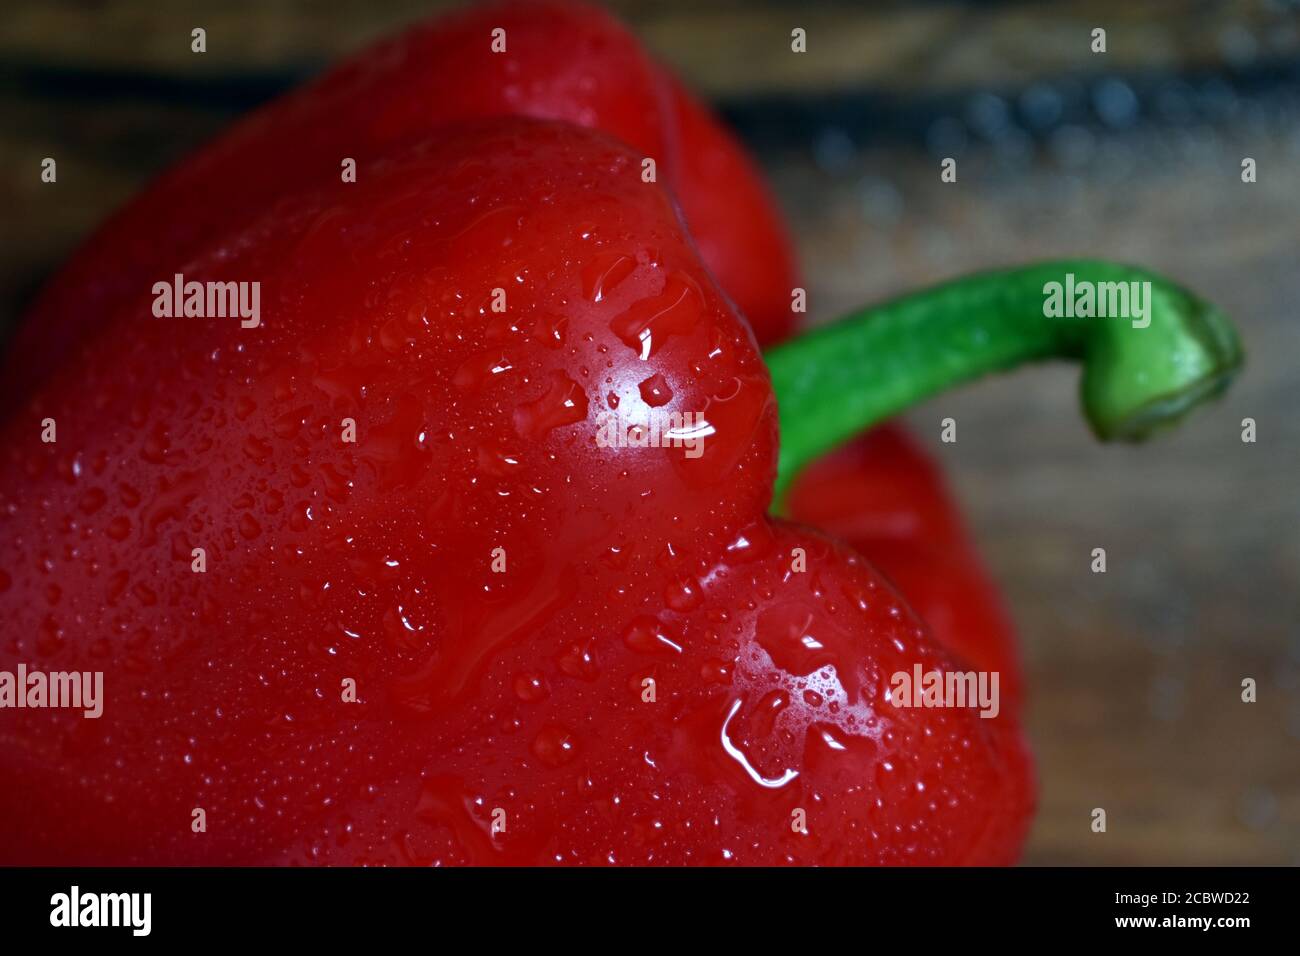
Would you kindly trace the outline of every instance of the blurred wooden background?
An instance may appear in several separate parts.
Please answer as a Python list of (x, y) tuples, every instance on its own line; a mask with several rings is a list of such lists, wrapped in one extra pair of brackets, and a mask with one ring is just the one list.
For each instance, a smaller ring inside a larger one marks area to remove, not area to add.
[[(908, 417), (946, 466), (1020, 625), (1034, 693), (1028, 723), (1040, 764), (1041, 804), (1026, 863), (1300, 864), (1300, 320), (1300, 6), (1292, 1), (1220, 3), (811, 3), (622, 0), (610, 4), (753, 144), (796, 228), (816, 322), (858, 303), (982, 267), (1058, 255), (1089, 254), (1136, 261), (1184, 279), (1229, 310), (1244, 331), (1250, 366), (1229, 396), (1173, 435), (1144, 448), (1099, 447), (1077, 413), (1075, 373), (1058, 367), (1035, 369), (939, 398)], [(0, 247), (0, 322), (6, 330), (41, 281), (88, 230), (162, 168), (243, 112), (378, 36), (448, 4), (428, 2), (218, 0), (178, 3), (9, 0), (0, 34)], [(42, 190), (36, 174), (43, 156), (59, 156), (60, 189)], [(959, 183), (940, 184), (938, 159), (958, 157)], [(939, 445), (939, 420), (958, 419), (958, 443)], [(192, 27), (208, 29), (208, 54), (188, 52)], [(808, 30), (808, 54), (789, 53), (792, 27)], [(1241, 678), (1258, 680), (1259, 703), (1240, 703)], [(1089, 572), (1092, 548), (1107, 548), (1108, 574)], [(1107, 29), (1108, 54), (1090, 53), (1089, 31)], [(1090, 811), (1106, 807), (1110, 832), (1091, 833)], [(1240, 442), (1240, 420), (1258, 421), (1258, 443)], [(1258, 183), (1240, 183), (1244, 156), (1257, 160)]]

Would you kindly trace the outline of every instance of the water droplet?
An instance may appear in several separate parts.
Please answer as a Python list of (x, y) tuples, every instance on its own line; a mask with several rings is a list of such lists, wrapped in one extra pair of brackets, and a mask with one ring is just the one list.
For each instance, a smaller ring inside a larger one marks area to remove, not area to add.
[(497, 349), (484, 352), (472, 357), (461, 364), (453, 376), (453, 382), (457, 387), (468, 390), (479, 388), (486, 380), (509, 371), (514, 367), (511, 361), (501, 350)]
[(648, 654), (681, 653), (683, 648), (680, 643), (664, 624), (655, 618), (648, 615), (641, 615), (634, 619), (624, 632), (623, 639), (626, 646), (635, 651)]
[(699, 585), (695, 578), (689, 575), (684, 575), (673, 578), (665, 585), (664, 596), (665, 602), (671, 610), (679, 612), (687, 612), (698, 606), (700, 599)]
[(732, 674), (733, 662), (717, 658), (710, 658), (705, 660), (701, 666), (701, 678), (708, 683), (723, 684), (730, 684), (732, 680)]
[(389, 320), (381, 326), (378, 338), (381, 347), (390, 354), (399, 355), (408, 348), (416, 344), (416, 340), (409, 330), (405, 321), (398, 317)]
[(611, 252), (598, 256), (585, 266), (582, 271), (583, 292), (588, 300), (598, 303), (632, 273), (637, 265), (635, 259), (625, 254)]
[(720, 742), (726, 754), (742, 767), (748, 776), (756, 783), (765, 788), (776, 789), (783, 787), (799, 776), (799, 771), (787, 767), (780, 775), (773, 777), (765, 777), (761, 775), (741, 748), (730, 739), (728, 732), (732, 720), (741, 706), (741, 700), (737, 699), (731, 706), (720, 732)]
[(92, 514), (99, 510), (107, 501), (107, 494), (100, 488), (96, 487), (87, 490), (81, 497), (78, 503), (80, 510), (84, 513), (88, 515)]
[[(386, 489), (408, 486), (416, 482), (428, 467), (432, 459), (432, 452), (425, 440), (426, 426), (424, 408), (415, 397), (401, 394), (389, 421), (361, 430), (364, 436), (358, 448), (360, 454), (379, 477), (382, 486)], [(327, 492), (337, 500), (344, 500), (350, 491), (350, 483), (345, 476), (334, 472), (327, 475)]]
[(268, 444), (262, 441), (255, 436), (249, 435), (245, 440), (242, 447), (245, 454), (254, 461), (260, 463), (265, 462), (272, 454), (273, 450)]
[(662, 293), (637, 302), (611, 322), (611, 329), (617, 337), (636, 352), (641, 360), (647, 360), (660, 348), (668, 337), (690, 331), (697, 324), (703, 308), (703, 298), (698, 286), (690, 278), (680, 274), (668, 276)]
[(245, 512), (239, 519), (238, 526), (241, 536), (248, 540), (256, 539), (261, 533), (261, 526), (251, 514)]
[(572, 644), (559, 655), (556, 660), (558, 668), (566, 675), (587, 681), (595, 680), (599, 673), (598, 666), (593, 645), (589, 642), (581, 644), (577, 643)]
[(581, 387), (563, 371), (555, 371), (551, 375), (549, 388), (543, 395), (531, 402), (523, 403), (514, 411), (514, 423), (517, 433), (522, 437), (538, 441), (554, 428), (578, 423), (586, 419), (588, 412), (588, 399)]
[(568, 729), (559, 725), (551, 724), (542, 728), (533, 741), (532, 751), (543, 762), (554, 767), (562, 766), (570, 762), (576, 755), (576, 740)]
[(817, 619), (812, 611), (797, 605), (784, 605), (765, 609), (760, 615), (756, 626), (755, 635), (758, 643), (768, 654), (774, 664), (792, 675), (806, 676), (830, 664), (835, 664), (837, 659), (824, 637), (826, 625)]
[(549, 692), (544, 675), (539, 672), (526, 672), (515, 676), (513, 683), (513, 688), (517, 697), (524, 702), (533, 703), (545, 698)]
[(644, 402), (651, 407), (659, 407), (668, 403), (673, 398), (673, 392), (668, 383), (662, 374), (657, 374), (642, 381), (639, 386), (639, 391)]
[(568, 317), (545, 314), (539, 316), (533, 330), (533, 339), (550, 348), (559, 350), (566, 342), (569, 322)]
[(507, 477), (518, 471), (520, 461), (517, 454), (497, 447), (484, 444), (478, 448), (477, 459), (479, 470), (486, 474), (501, 478)]

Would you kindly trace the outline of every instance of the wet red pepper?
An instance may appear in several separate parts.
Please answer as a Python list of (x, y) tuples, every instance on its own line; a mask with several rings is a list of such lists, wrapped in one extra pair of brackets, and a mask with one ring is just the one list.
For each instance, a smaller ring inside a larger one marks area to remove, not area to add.
[[(358, 181), (289, 189), (278, 202), (215, 213), (208, 234), (135, 267), (141, 284), (103, 292), (101, 318), (6, 426), (0, 476), (0, 599), (12, 626), (0, 666), (105, 672), (104, 716), (93, 721), (61, 709), (0, 713), (0, 862), (1006, 863), (1017, 857), (1034, 793), (1013, 703), (988, 720), (971, 708), (897, 708), (889, 695), (895, 674), (961, 668), (871, 564), (831, 539), (766, 516), (777, 459), (774, 393), (748, 328), (701, 259), (664, 183), (643, 181), (643, 151), (570, 125), (501, 117), (397, 144), (359, 165)], [(1136, 436), (1220, 387), (1240, 356), (1204, 305), (1171, 286), (1150, 340), (1118, 341), (1087, 324), (1025, 334), (1032, 274), (970, 285), (986, 335), (952, 345), (953, 293), (892, 306), (771, 354), (784, 423), (779, 492), (804, 464), (913, 396), (987, 368), (1103, 340), (1087, 410), (1100, 432)], [(189, 281), (260, 281), (262, 313), (255, 329), (230, 318), (156, 318), (151, 286), (178, 271)], [(621, 434), (664, 412), (692, 416), (702, 447), (604, 447), (597, 421), (616, 414)], [(1015, 667), (968, 634), (951, 638), (979, 668)], [(917, 352), (892, 389), (881, 342)], [(822, 343), (863, 372), (864, 386), (846, 386)], [(61, 286), (84, 289), (96, 257), (86, 252)], [(978, 343), (1014, 341), (1024, 347), (986, 357)], [(1148, 376), (1151, 355), (1180, 358)], [(945, 375), (916, 374), (941, 354)]]
[[(423, 23), (350, 59), (308, 85), (260, 109), (192, 157), (169, 171), (94, 234), (43, 292), (13, 341), (0, 376), (0, 400), (23, 398), (49, 375), (71, 345), (155, 279), (161, 256), (182, 264), (232, 227), (297, 192), (340, 182), (342, 160), (352, 157), (361, 168), (403, 143), (464, 120), (516, 114), (565, 121), (602, 130), (656, 159), (656, 174), (672, 187), (707, 266), (740, 307), (762, 342), (777, 340), (792, 328), (791, 290), (799, 284), (792, 251), (778, 211), (752, 161), (719, 123), (652, 59), (625, 28), (601, 9), (561, 0), (480, 5)], [(493, 53), (494, 30), (504, 30), (505, 53)]]
[(790, 518), (825, 530), (849, 544), (885, 573), (925, 623), (936, 640), (963, 660), (982, 669), (999, 672), (1003, 707), (1017, 713), (1021, 702), (1023, 681), (1013, 622), (951, 498), (939, 468), (900, 425), (892, 424), (873, 429), (869, 434), (808, 467), (792, 487), (787, 503)]
[[(11, 402), (49, 374), (73, 342), (153, 279), (163, 257), (182, 263), (210, 237), (299, 189), (335, 181), (341, 172), (329, 158), (350, 156), (362, 162), (405, 140), (457, 120), (516, 113), (595, 126), (660, 158), (706, 266), (739, 306), (763, 345), (786, 336), (793, 322), (791, 291), (799, 284), (790, 243), (755, 168), (731, 136), (603, 10), (574, 3), (544, 2), (483, 5), (426, 23), (355, 57), (302, 90), (275, 102), (163, 177), (95, 235), (43, 293), (6, 354), (0, 389)], [(816, 493), (791, 499), (794, 517), (831, 529), (884, 567), (912, 600), (925, 588), (920, 610), (942, 641), (967, 654), (975, 642), (995, 644), (1005, 672), (1014, 673), (1014, 637), (971, 548), (954, 548), (941, 527), (915, 525), (912, 533), (856, 536), (852, 529), (885, 506), (953, 515), (953, 509), (923, 456), (905, 440), (875, 442), (869, 453), (859, 453), (855, 478), (836, 466), (835, 490), (818, 485)], [(906, 567), (927, 568), (942, 553), (948, 574), (907, 573)], [(492, 30), (504, 29), (507, 56), (492, 52)], [(816, 499), (820, 505), (810, 512), (802, 502)]]
[[(577, 3), (544, 1), (485, 5), (431, 21), (348, 61), (307, 87), (269, 105), (169, 173), (98, 231), (44, 291), (6, 354), (0, 389), (10, 404), (46, 377), (73, 343), (155, 278), (159, 261), (183, 262), (215, 234), (299, 189), (331, 183), (341, 176), (333, 158), (349, 156), (363, 163), (402, 141), (459, 120), (516, 113), (595, 126), (660, 159), (705, 263), (744, 313), (762, 345), (778, 340), (791, 331), (791, 292), (799, 283), (791, 249), (777, 211), (754, 167), (731, 136), (604, 11)], [(1013, 636), (996, 607), (997, 597), (969, 547), (953, 548), (945, 526), (913, 524), (911, 533), (856, 536), (852, 529), (885, 506), (930, 514), (954, 512), (925, 458), (905, 440), (875, 441), (869, 453), (857, 453), (854, 477), (835, 465), (835, 489), (817, 483), (816, 493), (792, 498), (793, 516), (829, 528), (889, 570), (906, 595), (927, 594), (919, 609), (943, 642), (967, 653), (977, 641), (996, 645), (1006, 672), (1014, 672)], [(926, 568), (941, 552), (948, 574), (907, 573), (906, 567)], [(492, 52), (492, 30), (504, 29), (507, 56)]]

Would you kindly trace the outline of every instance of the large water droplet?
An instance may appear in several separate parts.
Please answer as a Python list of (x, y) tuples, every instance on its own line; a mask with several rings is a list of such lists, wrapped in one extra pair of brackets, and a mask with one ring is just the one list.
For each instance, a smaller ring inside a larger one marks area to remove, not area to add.
[(640, 359), (647, 360), (661, 347), (669, 336), (690, 331), (698, 323), (703, 307), (702, 293), (692, 279), (680, 274), (668, 276), (662, 293), (637, 302), (611, 322), (611, 329), (624, 343), (637, 352)]
[(662, 374), (657, 374), (642, 381), (639, 386), (640, 395), (645, 403), (652, 407), (660, 407), (668, 403), (672, 398), (674, 393)]
[(623, 639), (626, 646), (640, 653), (653, 654), (679, 654), (683, 651), (680, 640), (670, 633), (667, 627), (657, 619), (648, 615), (641, 615), (634, 619), (624, 632)]
[(543, 728), (534, 739), (532, 746), (533, 753), (546, 764), (555, 767), (563, 766), (571, 761), (576, 755), (577, 744), (573, 734), (563, 726), (552, 724)]
[(598, 256), (585, 266), (582, 271), (583, 293), (591, 302), (599, 302), (631, 274), (637, 265), (635, 259), (625, 254), (610, 252)]
[(523, 437), (538, 441), (554, 428), (578, 423), (586, 419), (588, 411), (588, 399), (581, 386), (563, 371), (556, 371), (551, 374), (549, 387), (546, 393), (535, 400), (519, 405), (514, 412), (514, 423), (516, 431)]

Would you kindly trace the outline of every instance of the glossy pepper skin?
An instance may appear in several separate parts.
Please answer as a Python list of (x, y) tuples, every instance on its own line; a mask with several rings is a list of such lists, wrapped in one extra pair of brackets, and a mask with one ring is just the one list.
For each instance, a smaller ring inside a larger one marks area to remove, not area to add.
[[(6, 408), (30, 394), (59, 364), (65, 351), (155, 279), (160, 261), (186, 261), (236, 225), (297, 193), (339, 183), (343, 159), (354, 158), (363, 178), (371, 162), (404, 143), (464, 120), (511, 115), (561, 120), (602, 130), (657, 160), (657, 175), (674, 190), (707, 266), (740, 307), (763, 343), (782, 337), (792, 327), (791, 289), (799, 284), (792, 249), (773, 200), (750, 159), (719, 123), (650, 57), (627, 30), (603, 10), (561, 0), (478, 5), (419, 25), (342, 63), (317, 80), (259, 110), (164, 175), (99, 229), (41, 294), (10, 345), (0, 377), (0, 397)], [(493, 29), (506, 30), (506, 53), (492, 53)]]
[(1023, 677), (1013, 622), (948, 491), (940, 469), (900, 425), (888, 423), (809, 466), (793, 484), (787, 503), (790, 518), (829, 532), (864, 555), (890, 579), (941, 644), (977, 669), (999, 672), (1003, 707), (1017, 714), (1023, 698)]
[[(96, 722), (54, 710), (0, 713), (0, 863), (1008, 863), (1018, 854), (1032, 807), (1028, 760), (1015, 720), (962, 709), (897, 709), (885, 701), (891, 673), (954, 665), (881, 575), (848, 548), (766, 515), (777, 458), (773, 392), (749, 331), (700, 260), (665, 188), (640, 181), (640, 152), (571, 126), (503, 118), (440, 135), (373, 165), (357, 183), (301, 193), (215, 239), (183, 264), (185, 278), (262, 281), (262, 327), (245, 330), (233, 319), (154, 319), (144, 286), (6, 427), (0, 478), (0, 602), (10, 626), (0, 665), (106, 671), (104, 716)], [(594, 414), (616, 408), (634, 421), (653, 409), (703, 412), (713, 430), (697, 460), (681, 449), (600, 448)], [(57, 444), (39, 442), (43, 418), (58, 422)], [(507, 311), (491, 311), (493, 288), (507, 289)], [(192, 571), (193, 547), (206, 548), (207, 572)], [(205, 809), (207, 832), (191, 832), (193, 808)], [(341, 441), (344, 418), (357, 422), (356, 444)], [(341, 701), (344, 679), (356, 681), (358, 703)], [(806, 572), (793, 570), (795, 548), (806, 551)]]
[[(51, 373), (74, 343), (96, 331), (101, 319), (158, 277), (159, 262), (183, 262), (213, 236), (300, 191), (338, 181), (342, 156), (356, 158), (363, 177), (370, 161), (402, 142), (454, 121), (514, 113), (598, 127), (658, 158), (706, 265), (744, 314), (762, 345), (785, 337), (792, 323), (790, 292), (799, 282), (791, 245), (768, 190), (738, 144), (680, 84), (653, 62), (627, 29), (599, 8), (555, 0), (482, 5), (430, 21), (361, 53), (313, 83), (254, 114), (160, 179), (95, 234), (44, 291), (5, 353), (0, 385), (6, 413)], [(888, 571), (943, 642), (965, 654), (988, 643), (1007, 675), (1017, 673), (1013, 637), (974, 551), (950, 539), (950, 522), (915, 524), (913, 534), (855, 535), (861, 523), (896, 519), (899, 508), (913, 514), (956, 516), (924, 455), (907, 442), (869, 440), (854, 456), (856, 476), (832, 463), (809, 472), (792, 502), (792, 517), (834, 531)], [(491, 30), (506, 29), (508, 56), (491, 53)], [(926, 572), (941, 560), (944, 574)]]

